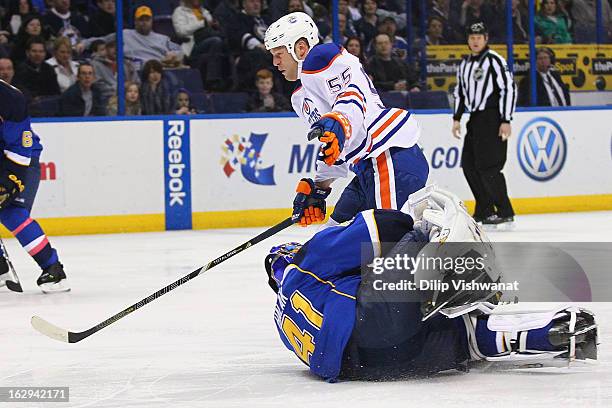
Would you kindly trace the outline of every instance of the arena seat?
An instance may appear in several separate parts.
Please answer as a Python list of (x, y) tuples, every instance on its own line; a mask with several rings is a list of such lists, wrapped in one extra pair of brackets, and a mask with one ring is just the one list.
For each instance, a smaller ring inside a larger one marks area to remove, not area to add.
[(379, 95), (385, 107), (390, 108), (399, 108), (406, 109), (408, 108), (408, 104), (406, 96), (406, 92), (400, 91), (391, 91), (387, 92), (380, 92)]
[(192, 93), (199, 92), (203, 92), (204, 90), (199, 70), (195, 69), (167, 69), (163, 71), (172, 89), (176, 90), (178, 88), (185, 88)]
[(233, 92), (231, 93), (211, 93), (209, 96), (211, 110), (206, 113), (242, 113), (246, 111), (248, 99), (248, 94), (244, 92)]
[(47, 96), (45, 97), (41, 97), (35, 101), (31, 102), (29, 106), (29, 112), (32, 117), (53, 117), (58, 115), (59, 109), (59, 104), (60, 96)]
[(408, 106), (411, 109), (449, 109), (449, 103), (448, 99), (447, 92), (443, 91), (424, 91), (422, 92), (409, 92), (407, 96)]
[(195, 92), (190, 94), (191, 105), (200, 113), (210, 113), (210, 103), (208, 95), (203, 92)]

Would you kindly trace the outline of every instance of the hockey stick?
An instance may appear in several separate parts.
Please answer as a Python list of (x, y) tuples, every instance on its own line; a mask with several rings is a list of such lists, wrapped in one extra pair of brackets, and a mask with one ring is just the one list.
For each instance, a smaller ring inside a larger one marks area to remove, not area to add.
[(34, 328), (41, 333), (53, 339), (64, 342), (71, 343), (76, 343), (86, 338), (121, 319), (145, 305), (189, 281), (237, 254), (285, 229), (294, 223), (291, 218), (287, 219), (263, 232), (250, 240), (217, 258), (200, 268), (183, 277), (134, 304), (104, 321), (91, 328), (81, 332), (71, 332), (54, 325), (37, 316), (31, 317), (31, 323)]
[(18, 277), (10, 259), (4, 243), (0, 237), (0, 249), (5, 260), (8, 266), (8, 270), (6, 274), (4, 274), (8, 279), (2, 279), (4, 283), (8, 289), (14, 292), (23, 292), (23, 290)]

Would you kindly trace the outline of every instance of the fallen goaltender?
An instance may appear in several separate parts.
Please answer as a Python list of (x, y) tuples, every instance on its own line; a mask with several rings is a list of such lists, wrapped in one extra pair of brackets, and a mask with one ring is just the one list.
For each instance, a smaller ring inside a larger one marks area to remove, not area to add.
[[(490, 290), (428, 291), (421, 294), (421, 301), (404, 301), (395, 297), (397, 292), (372, 289), (372, 276), (394, 277), (388, 273), (370, 276), (362, 267), (376, 257), (393, 256), (419, 244), (428, 255), (448, 256), (454, 242), (471, 243), (466, 249), (481, 248), (492, 260), (492, 245), (457, 197), (443, 190), (429, 187), (414, 193), (402, 210), (369, 210), (359, 213), (349, 225), (324, 228), (303, 244), (291, 243), (274, 246), (265, 260), (268, 282), (277, 295), (274, 318), (282, 342), (316, 375), (331, 382), (339, 380), (380, 380), (410, 376), (425, 376), (448, 370), (466, 370), (477, 361), (491, 361), (516, 366), (566, 366), (573, 361), (591, 362), (597, 359), (597, 328), (593, 313), (571, 305), (527, 307), (520, 303), (496, 304), (500, 294)], [(497, 283), (502, 279), (491, 261), (461, 276), (462, 281)], [(397, 270), (395, 278), (414, 280), (436, 277), (448, 282), (458, 277), (454, 270), (416, 271)], [(390, 249), (381, 243), (398, 243)]]

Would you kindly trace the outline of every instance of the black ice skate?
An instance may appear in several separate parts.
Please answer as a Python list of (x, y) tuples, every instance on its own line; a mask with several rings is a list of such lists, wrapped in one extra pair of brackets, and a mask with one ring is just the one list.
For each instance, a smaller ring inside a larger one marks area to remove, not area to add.
[(589, 311), (581, 308), (574, 320), (569, 313), (565, 316), (557, 320), (549, 332), (549, 340), (552, 345), (561, 349), (567, 349), (567, 352), (557, 357), (567, 359), (571, 362), (577, 360), (597, 360), (598, 328), (593, 314)]
[(62, 265), (59, 261), (54, 264), (44, 269), (41, 275), (37, 280), (37, 284), (44, 293), (50, 293), (70, 291), (70, 288)]
[(482, 220), (482, 224), (485, 230), (501, 230), (499, 231), (508, 230), (513, 230), (515, 226), (514, 223), (514, 216), (505, 217), (501, 217), (496, 214), (494, 214)]

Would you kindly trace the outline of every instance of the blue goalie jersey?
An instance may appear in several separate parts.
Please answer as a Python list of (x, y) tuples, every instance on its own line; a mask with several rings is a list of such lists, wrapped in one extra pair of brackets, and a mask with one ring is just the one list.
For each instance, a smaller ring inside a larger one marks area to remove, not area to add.
[[(402, 235), (382, 237), (383, 225), (404, 233), (412, 227), (412, 219), (408, 215), (392, 210), (368, 210), (357, 215), (350, 225), (331, 227), (319, 232), (301, 248), (294, 258), (294, 263), (287, 266), (283, 279), (279, 288), (275, 310), (275, 321), (280, 337), (287, 348), (292, 351), (309, 367), (311, 372), (327, 380), (335, 380), (340, 373), (344, 350), (350, 338), (355, 324), (356, 308), (356, 298), (361, 279), (361, 265), (376, 256), (380, 256), (380, 244), (385, 239), (399, 239)], [(398, 229), (389, 224), (386, 220), (392, 221)]]

